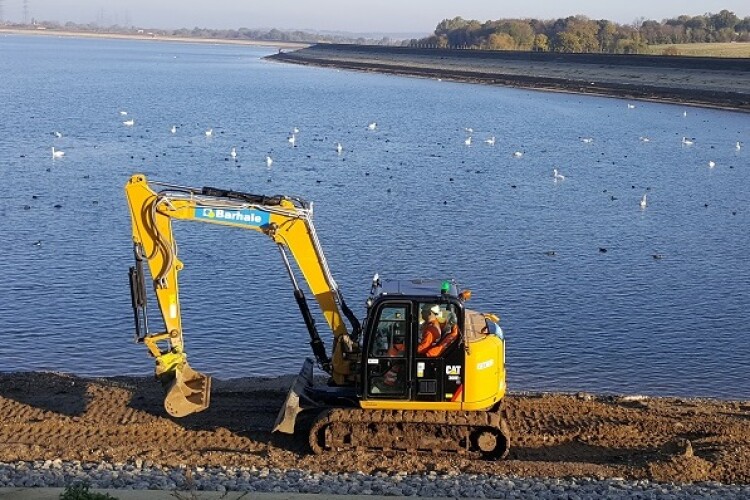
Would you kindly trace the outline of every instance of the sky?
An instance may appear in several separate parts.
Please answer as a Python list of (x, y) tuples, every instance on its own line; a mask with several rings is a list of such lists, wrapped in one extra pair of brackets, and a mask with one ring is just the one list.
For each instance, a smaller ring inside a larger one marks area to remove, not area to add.
[(155, 28), (191, 28), (195, 27), (235, 29), (240, 28), (268, 28), (347, 32), (352, 33), (429, 34), (442, 19), (458, 17), (483, 21), (505, 18), (529, 18), (550, 19), (582, 14), (593, 19), (608, 19), (626, 25), (641, 17), (659, 20), (684, 14), (695, 15), (727, 9), (742, 17), (750, 16), (750, 0), (633, 0), (625, 1), (587, 0), (541, 0), (536, 2), (512, 0), (205, 0), (0, 0), (3, 18), (10, 21), (23, 22), (25, 5), (28, 22), (32, 19), (81, 23), (96, 22), (107, 25), (116, 24)]

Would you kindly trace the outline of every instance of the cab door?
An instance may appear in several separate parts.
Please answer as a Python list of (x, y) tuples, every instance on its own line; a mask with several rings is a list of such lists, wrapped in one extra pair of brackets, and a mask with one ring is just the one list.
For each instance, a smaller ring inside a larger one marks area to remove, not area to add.
[(394, 302), (390, 301), (379, 306), (375, 312), (366, 348), (364, 378), (365, 398), (370, 399), (409, 399), (410, 381), (409, 381), (413, 342), (410, 330), (411, 306), (410, 302)]
[[(462, 323), (462, 313), (455, 304), (438, 304), (441, 310), (439, 318), (443, 330), (439, 344), (445, 343), (445, 347), (441, 349), (431, 349), (421, 355), (415, 351), (412, 377), (414, 390), (413, 400), (428, 402), (459, 402), (463, 400), (464, 353), (459, 327)], [(419, 311), (426, 307), (430, 307), (431, 303), (419, 304)], [(415, 331), (421, 332), (421, 325), (415, 324)], [(418, 344), (420, 339), (418, 334), (414, 344)]]

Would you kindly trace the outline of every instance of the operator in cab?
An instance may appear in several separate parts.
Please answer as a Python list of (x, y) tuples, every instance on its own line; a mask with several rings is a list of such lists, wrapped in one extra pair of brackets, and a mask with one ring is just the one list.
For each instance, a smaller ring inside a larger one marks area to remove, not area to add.
[(432, 305), (428, 304), (422, 307), (421, 314), (423, 321), (420, 327), (420, 341), (417, 348), (417, 355), (427, 355), (427, 351), (440, 340), (442, 333), (442, 328), (438, 318), (440, 314), (440, 307), (436, 304)]

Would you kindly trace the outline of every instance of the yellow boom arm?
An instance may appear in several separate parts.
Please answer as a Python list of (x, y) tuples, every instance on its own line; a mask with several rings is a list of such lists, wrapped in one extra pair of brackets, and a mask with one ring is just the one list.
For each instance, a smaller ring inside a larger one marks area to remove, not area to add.
[[(131, 269), (131, 288), (136, 319), (136, 334), (156, 359), (156, 375), (166, 386), (165, 409), (174, 416), (183, 416), (208, 408), (210, 393), (210, 377), (191, 369), (185, 355), (179, 300), (178, 273), (184, 266), (178, 258), (171, 225), (172, 219), (189, 220), (258, 231), (268, 236), (278, 245), (295, 290), (295, 294), (311, 336), (311, 344), (318, 360), (336, 384), (343, 385), (354, 382), (351, 363), (346, 354), (358, 351), (358, 345), (353, 341), (343, 320), (342, 309), (356, 330), (360, 327), (344, 303), (329, 270), (312, 222), (312, 205), (302, 200), (280, 196), (268, 197), (211, 188), (192, 188), (151, 182), (164, 188), (156, 193), (142, 174), (131, 176), (125, 188), (131, 216), (136, 266)], [(334, 335), (333, 356), (328, 359), (288, 260), (286, 250), (292, 254)], [(144, 260), (148, 266), (165, 328), (165, 332), (149, 333), (145, 313)]]

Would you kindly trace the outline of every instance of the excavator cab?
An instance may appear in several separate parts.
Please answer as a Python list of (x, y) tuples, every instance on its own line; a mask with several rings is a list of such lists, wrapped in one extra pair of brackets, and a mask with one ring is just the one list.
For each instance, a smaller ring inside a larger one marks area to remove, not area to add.
[[(370, 301), (363, 342), (365, 353), (362, 374), (362, 400), (382, 401), (393, 400), (435, 402), (461, 401), (464, 358), (463, 342), (458, 324), (463, 324), (464, 308), (455, 284), (449, 281), (431, 280), (406, 280), (378, 281)], [(429, 349), (419, 349), (427, 326), (422, 312), (431, 308), (440, 312), (435, 316), (440, 326), (440, 334)]]

